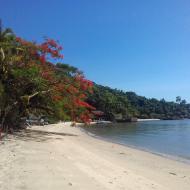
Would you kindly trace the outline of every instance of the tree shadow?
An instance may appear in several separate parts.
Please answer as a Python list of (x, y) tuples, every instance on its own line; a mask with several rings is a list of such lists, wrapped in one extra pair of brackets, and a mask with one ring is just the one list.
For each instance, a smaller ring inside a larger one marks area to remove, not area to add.
[[(13, 134), (14, 138), (20, 140), (24, 141), (28, 141), (43, 142), (52, 140), (54, 139), (61, 140), (64, 138), (60, 138), (63, 137), (64, 136), (77, 137), (78, 135), (67, 133), (54, 132), (44, 131), (36, 130), (26, 129), (24, 130), (18, 131)], [(5, 140), (7, 141), (10, 139), (8, 138)], [(62, 136), (60, 137), (58, 137), (58, 136)]]

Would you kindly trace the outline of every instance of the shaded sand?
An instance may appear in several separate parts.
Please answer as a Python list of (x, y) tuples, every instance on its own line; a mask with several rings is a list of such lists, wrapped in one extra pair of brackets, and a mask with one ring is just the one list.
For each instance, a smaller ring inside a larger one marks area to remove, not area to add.
[(65, 124), (50, 125), (43, 127), (33, 127), (21, 133), (18, 133), (14, 136), (10, 136), (0, 143), (0, 190), (73, 190), (104, 190), (108, 189), (113, 190), (190, 190), (190, 165), (185, 164), (145, 152), (126, 147), (112, 143), (99, 140), (89, 136), (76, 127), (69, 127)]

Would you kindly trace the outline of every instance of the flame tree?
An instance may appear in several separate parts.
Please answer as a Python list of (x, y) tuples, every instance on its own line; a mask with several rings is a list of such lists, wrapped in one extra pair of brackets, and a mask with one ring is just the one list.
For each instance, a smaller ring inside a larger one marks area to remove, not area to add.
[(39, 44), (33, 42), (27, 41), (15, 36), (10, 29), (2, 30), (1, 27), (0, 36), (0, 121), (1, 130), (12, 128), (19, 126), (21, 117), (25, 117), (32, 113), (33, 114), (45, 114), (56, 119), (70, 119), (74, 121), (78, 121), (89, 122), (90, 120), (92, 107), (85, 101), (88, 94), (92, 92), (93, 83), (85, 78), (83, 74), (75, 68), (59, 62), (63, 59), (62, 51), (62, 47), (55, 41), (51, 39), (45, 39), (43, 43)]

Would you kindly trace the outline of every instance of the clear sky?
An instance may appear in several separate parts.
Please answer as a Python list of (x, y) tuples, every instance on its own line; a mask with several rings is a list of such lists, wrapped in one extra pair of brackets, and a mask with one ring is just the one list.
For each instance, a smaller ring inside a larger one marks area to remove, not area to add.
[(11, 27), (17, 35), (29, 40), (34, 40), (39, 41), (45, 36), (59, 40), (64, 47), (65, 62), (73, 65), (79, 68), (85, 72), (86, 77), (100, 84), (128, 91), (134, 91), (138, 94), (149, 97), (154, 97), (160, 99), (163, 97), (167, 100), (174, 100), (178, 94), (190, 102), (190, 0), (0, 0), (0, 17), (3, 21), (5, 27)]

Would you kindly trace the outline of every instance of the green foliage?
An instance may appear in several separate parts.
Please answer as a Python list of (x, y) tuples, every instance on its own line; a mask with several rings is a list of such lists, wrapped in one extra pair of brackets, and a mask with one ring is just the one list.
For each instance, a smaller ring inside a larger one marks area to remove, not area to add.
[(93, 94), (89, 96), (88, 101), (89, 103), (95, 107), (96, 107), (97, 110), (101, 110), (104, 111), (107, 117), (107, 119), (109, 119), (113, 120), (115, 115), (120, 113), (124, 117), (129, 117), (133, 112), (134, 111), (130, 105), (128, 101), (127, 96), (123, 96), (123, 92), (115, 89), (115, 90), (108, 87), (104, 87), (99, 85), (94, 85), (94, 90)]
[(68, 64), (58, 63), (56, 64), (57, 70), (58, 73), (63, 75), (70, 76), (76, 75), (76, 73), (82, 74), (81, 70), (80, 72), (79, 69)]
[(171, 119), (175, 119), (190, 118), (190, 104), (186, 104), (186, 101), (184, 100), (181, 101), (181, 97), (176, 98), (178, 103), (172, 102), (167, 102), (163, 99), (159, 100), (153, 98), (149, 99), (145, 97), (136, 95), (134, 92), (124, 92), (120, 90), (110, 88), (95, 84), (94, 87), (94, 93), (88, 97), (88, 102), (99, 110), (104, 111), (108, 119), (114, 119), (114, 116), (119, 117), (120, 114), (125, 120), (125, 118), (134, 117), (148, 119), (148, 118)]
[(0, 131), (3, 130), (16, 127), (20, 124), (22, 117), (27, 117), (31, 115), (44, 115), (49, 117), (51, 121), (64, 120), (75, 120), (87, 122), (90, 120), (90, 109), (93, 109), (89, 104), (85, 102), (86, 98), (86, 94), (92, 90), (92, 83), (86, 79), (78, 69), (67, 64), (60, 63), (56, 64), (54, 62), (58, 59), (62, 59), (63, 55), (61, 54), (62, 48), (57, 42), (51, 39), (45, 39), (44, 43), (38, 44), (24, 40), (21, 38), (17, 37), (8, 29), (3, 30), (0, 23)]

